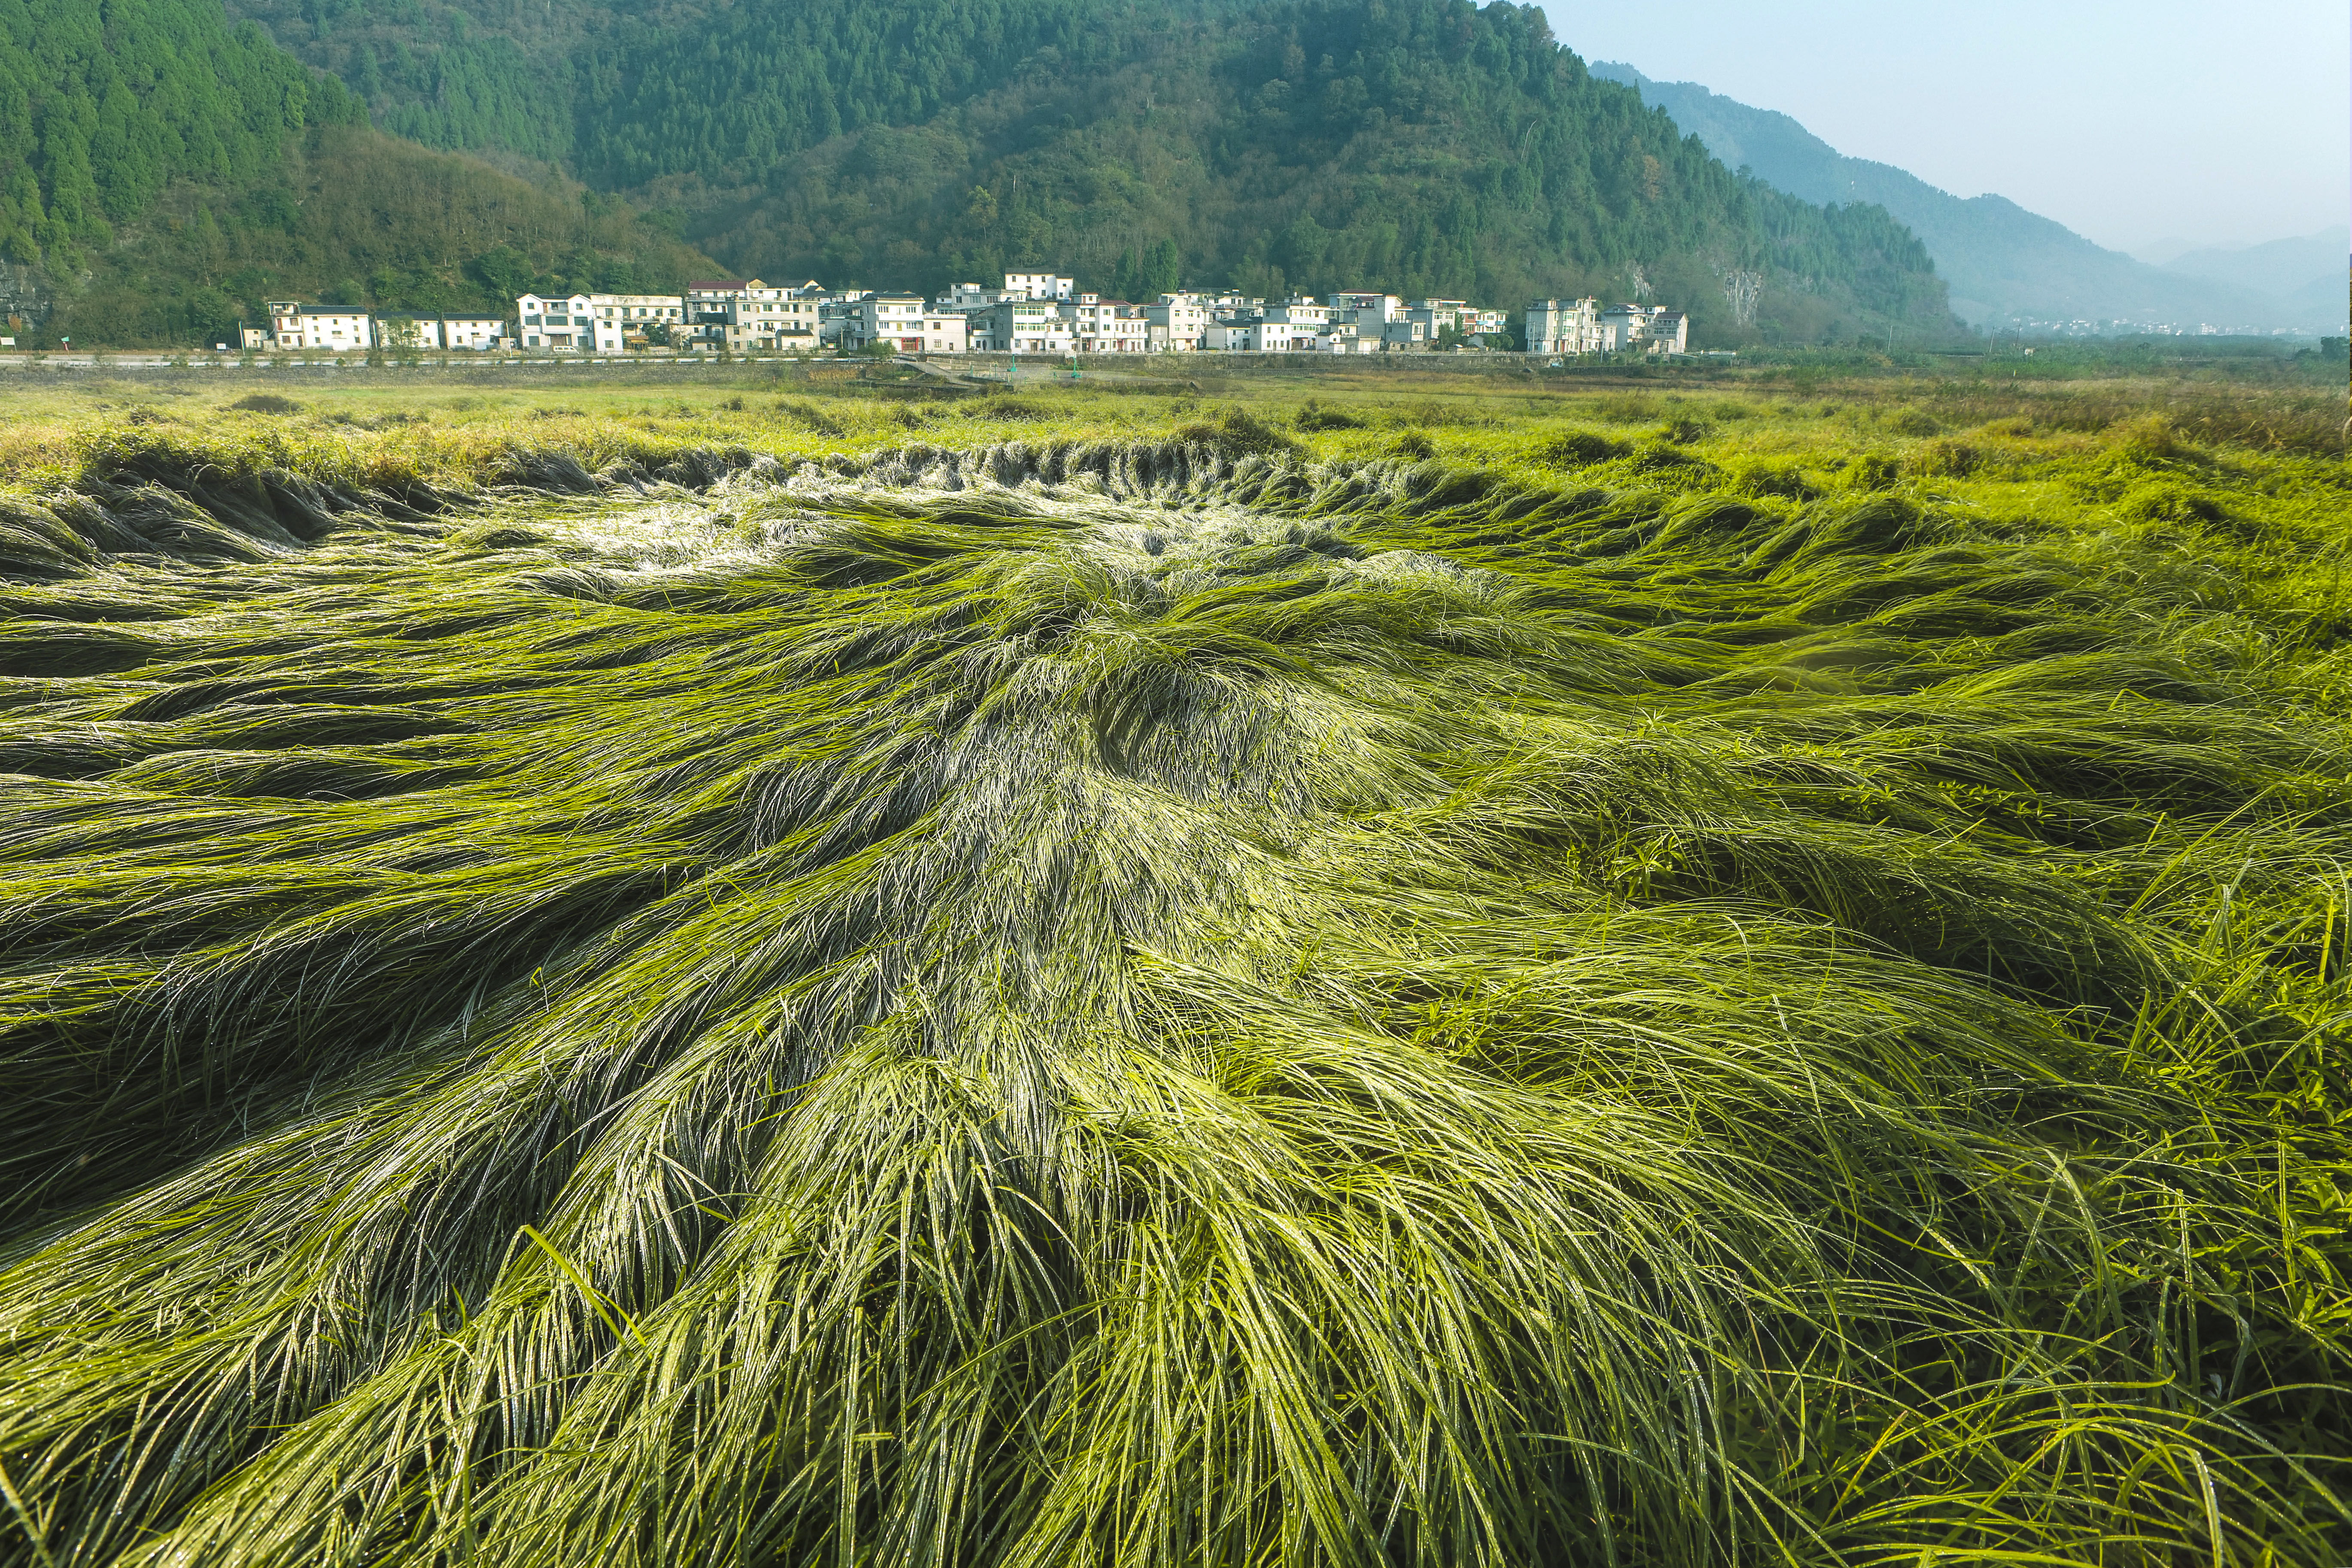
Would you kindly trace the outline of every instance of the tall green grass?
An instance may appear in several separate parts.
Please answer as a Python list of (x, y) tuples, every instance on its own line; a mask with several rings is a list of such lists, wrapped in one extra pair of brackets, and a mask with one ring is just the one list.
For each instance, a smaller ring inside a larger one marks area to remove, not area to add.
[(21, 507), (0, 695), (0, 1562), (50, 1564), (2337, 1563), (2352, 1545), (2346, 1498), (2352, 737), (2310, 673), (2325, 658), (2229, 559), (2137, 535), (2026, 527), (1910, 494), (1776, 495), (1628, 457), (1565, 489), (1396, 459), (1310, 460), (1229, 423), (1181, 442), (915, 446), (832, 466), (566, 478), (432, 516), (347, 486), (302, 537), (235, 550), (163, 537), (156, 509), (254, 539), (164, 480)]

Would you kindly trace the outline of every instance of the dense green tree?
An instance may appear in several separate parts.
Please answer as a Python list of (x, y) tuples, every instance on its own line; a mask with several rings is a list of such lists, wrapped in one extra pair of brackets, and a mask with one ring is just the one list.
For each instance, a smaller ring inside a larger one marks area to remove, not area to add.
[(253, 185), (241, 191), (184, 180), (165, 190), (131, 238), (97, 258), (92, 282), (68, 296), (47, 330), (91, 342), (202, 345), (232, 340), (236, 323), (274, 297), (317, 298), (377, 310), (505, 310), (524, 289), (625, 288), (713, 269), (715, 265), (662, 229), (640, 225), (626, 204), (608, 200), (585, 204), (577, 191), (527, 183), (465, 156), (435, 152), (362, 127), (331, 125), (305, 133)]
[(287, 138), (309, 123), (350, 121), (359, 110), (337, 81), (314, 76), (253, 26), (230, 27), (211, 0), (0, 0), (0, 254), (20, 263), (51, 263), (55, 271), (76, 270), (86, 249), (107, 246), (117, 225), (145, 213), (169, 181), (188, 177), (231, 184), (257, 179), (278, 160)]

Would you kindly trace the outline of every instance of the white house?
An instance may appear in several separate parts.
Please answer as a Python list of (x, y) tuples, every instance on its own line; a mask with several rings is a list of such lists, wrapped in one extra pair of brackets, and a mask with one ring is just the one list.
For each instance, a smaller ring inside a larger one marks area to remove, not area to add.
[(1344, 354), (1354, 353), (1372, 353), (1380, 350), (1381, 345), (1378, 335), (1365, 337), (1353, 323), (1334, 323), (1313, 340), (1312, 349), (1318, 352)]
[(1339, 292), (1328, 296), (1333, 320), (1357, 325), (1360, 336), (1379, 337), (1377, 329), (1399, 319), (1402, 307), (1399, 296), (1354, 292)]
[(583, 293), (562, 298), (525, 294), (516, 298), (520, 335), (523, 349), (579, 353), (596, 350), (596, 322), (589, 296)]
[(1022, 297), (1034, 299), (1069, 300), (1076, 292), (1076, 280), (1071, 277), (1040, 272), (1005, 273), (1003, 292), (1006, 297)]
[(824, 340), (824, 308), (829, 298), (814, 280), (799, 286), (772, 286), (755, 278), (747, 280), (708, 280), (690, 282), (683, 298), (686, 345), (740, 352), (814, 351)]
[(1065, 355), (1077, 351), (1071, 321), (1064, 319), (1054, 300), (1009, 299), (970, 316), (975, 349), (983, 341), (993, 351)]
[(1526, 309), (1525, 325), (1527, 352), (1571, 356), (1603, 351), (1608, 345), (1595, 299), (1589, 297), (1566, 302), (1552, 298), (1532, 303)]
[(502, 318), (480, 316), (386, 316), (376, 319), (376, 338), (383, 347), (430, 350), (494, 350), (501, 347), (509, 336)]
[(1599, 313), (1601, 329), (1606, 349), (1637, 350), (1672, 355), (1687, 352), (1687, 321), (1684, 316), (1663, 306), (1649, 307), (1630, 303), (1612, 306)]
[(1212, 318), (1209, 303), (1202, 296), (1192, 293), (1162, 293), (1156, 303), (1142, 307), (1148, 339), (1154, 348), (1166, 351), (1185, 351), (1200, 349)]
[(1271, 327), (1286, 329), (1288, 340), (1285, 347), (1295, 350), (1307, 351), (1318, 349), (1319, 339), (1329, 334), (1332, 325), (1332, 311), (1329, 306), (1304, 297), (1295, 297), (1291, 299), (1265, 308), (1262, 319)]
[(295, 301), (270, 301), (267, 306), (270, 320), (265, 346), (282, 350), (315, 350), (345, 351), (366, 350), (374, 345), (372, 318), (366, 313), (333, 308), (306, 306)]
[(685, 305), (682, 296), (592, 294), (589, 298), (592, 314), (596, 320), (597, 352), (616, 352), (627, 348), (650, 346), (652, 329), (663, 328), (678, 336), (684, 321)]
[(925, 324), (931, 315), (919, 294), (876, 291), (856, 301), (845, 334), (843, 347), (857, 350), (883, 342), (902, 352), (924, 351), (926, 337)]
[(1149, 325), (1141, 309), (1124, 300), (1103, 300), (1097, 294), (1080, 294), (1076, 301), (1060, 306), (1061, 314), (1070, 322), (1077, 352), (1145, 352), (1150, 349)]

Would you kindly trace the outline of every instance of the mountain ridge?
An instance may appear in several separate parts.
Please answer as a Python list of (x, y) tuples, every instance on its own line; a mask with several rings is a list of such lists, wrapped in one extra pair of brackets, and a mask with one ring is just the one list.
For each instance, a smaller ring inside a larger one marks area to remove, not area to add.
[(1999, 327), (2015, 319), (2171, 321), (2191, 329), (2200, 322), (2317, 326), (2323, 322), (2275, 319), (2288, 306), (2262, 293), (2154, 266), (2105, 247), (1996, 193), (1960, 198), (1891, 164), (1843, 155), (1789, 115), (1744, 104), (1692, 82), (1658, 82), (1623, 62), (1596, 62), (1593, 74), (1634, 89), (1646, 104), (1664, 109), (1726, 162), (1811, 202), (1865, 200), (1884, 207), (1922, 238), (1949, 285), (1954, 310), (1978, 327)]

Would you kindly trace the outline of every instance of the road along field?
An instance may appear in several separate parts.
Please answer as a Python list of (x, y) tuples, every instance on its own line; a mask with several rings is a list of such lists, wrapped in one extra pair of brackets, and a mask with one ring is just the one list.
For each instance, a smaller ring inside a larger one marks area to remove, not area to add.
[(0, 1561), (11, 1563), (2300, 1563), (2345, 1560), (2352, 1159), (2352, 510), (2334, 392), (2226, 380), (1409, 383), (1374, 378), (960, 396), (823, 382), (471, 388), (394, 381), (270, 393), (109, 380), (0, 410)]

